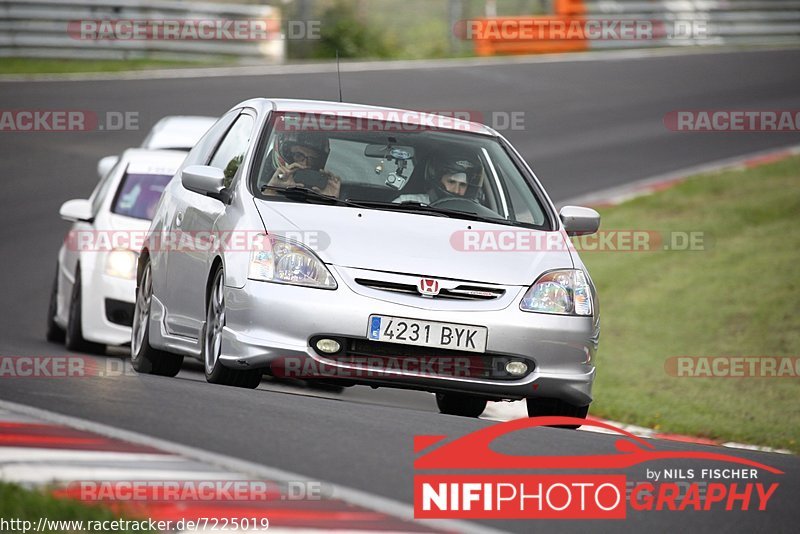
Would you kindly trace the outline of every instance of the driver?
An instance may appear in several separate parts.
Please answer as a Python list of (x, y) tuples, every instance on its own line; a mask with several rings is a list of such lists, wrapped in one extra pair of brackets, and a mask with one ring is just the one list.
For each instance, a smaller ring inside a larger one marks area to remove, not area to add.
[(446, 157), (434, 166), (432, 178), (427, 192), (419, 194), (407, 194), (398, 196), (393, 202), (397, 203), (408, 202), (417, 202), (427, 204), (431, 204), (437, 201), (449, 198), (464, 198), (475, 201), (479, 192), (482, 181), (482, 168), (479, 161), (471, 155), (460, 154)]
[[(271, 152), (271, 164), (275, 170), (267, 184), (269, 186), (285, 188), (297, 186), (305, 188), (304, 184), (295, 182), (293, 175), (296, 170), (307, 169), (317, 170), (328, 178), (327, 184), (323, 188), (313, 187), (311, 188), (320, 193), (338, 198), (340, 193), (341, 179), (336, 175), (324, 169), (330, 152), (329, 142), (326, 136), (313, 132), (299, 132), (301, 133), (278, 136)], [(274, 191), (265, 188), (264, 195), (275, 195)]]

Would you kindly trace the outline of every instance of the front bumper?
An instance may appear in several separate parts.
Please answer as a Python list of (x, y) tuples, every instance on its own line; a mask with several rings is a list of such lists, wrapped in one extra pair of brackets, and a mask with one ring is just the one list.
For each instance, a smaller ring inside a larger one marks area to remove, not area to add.
[(90, 281), (84, 288), (82, 318), (82, 325), (83, 335), (87, 340), (108, 345), (123, 345), (131, 342), (131, 327), (121, 323), (127, 320), (123, 318), (135, 302), (136, 281), (108, 276), (98, 269), (89, 274)]
[[(248, 280), (243, 288), (226, 288), (226, 317), (220, 361), (228, 367), (242, 369), (267, 367), (278, 361), (295, 360), (302, 369), (305, 362), (315, 363), (314, 368), (335, 369), (334, 375), (348, 382), (399, 388), (469, 393), (495, 399), (519, 399), (531, 397), (555, 397), (582, 407), (592, 401), (592, 384), (595, 376), (594, 357), (597, 346), (598, 332), (592, 317), (574, 317), (520, 312), (519, 302), (527, 288), (507, 288), (509, 297), (495, 303), (452, 302), (440, 303), (414, 296), (385, 294), (357, 286), (344, 269), (334, 269), (334, 274), (340, 284), (336, 291), (307, 288)], [(336, 361), (318, 354), (310, 345), (310, 339), (317, 336), (367, 339), (369, 317), (373, 314), (461, 324), (482, 325), (488, 327), (487, 352), (519, 358), (533, 363), (534, 371), (520, 379), (488, 379), (483, 377), (434, 375), (406, 370), (380, 370)]]

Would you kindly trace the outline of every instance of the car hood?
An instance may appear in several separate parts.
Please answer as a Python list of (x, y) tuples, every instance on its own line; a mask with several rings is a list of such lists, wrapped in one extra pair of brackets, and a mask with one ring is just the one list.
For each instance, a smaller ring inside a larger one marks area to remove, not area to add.
[(135, 218), (111, 213), (108, 217), (109, 230), (120, 231), (146, 232), (151, 227), (151, 220)]
[(573, 264), (570, 254), (563, 246), (549, 246), (549, 250), (527, 251), (465, 251), (458, 245), (460, 233), (465, 231), (488, 232), (522, 232), (534, 234), (543, 241), (548, 238), (563, 244), (565, 239), (560, 232), (546, 232), (473, 221), (392, 211), (285, 202), (256, 200), (256, 205), (268, 233), (283, 235), (308, 244), (325, 263), (337, 266), (505, 285), (529, 286), (544, 271), (561, 268), (572, 268)]

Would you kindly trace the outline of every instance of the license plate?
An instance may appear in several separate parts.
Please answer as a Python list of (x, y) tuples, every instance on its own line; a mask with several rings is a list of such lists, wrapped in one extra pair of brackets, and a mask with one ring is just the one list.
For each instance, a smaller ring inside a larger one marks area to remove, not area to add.
[(485, 352), (488, 332), (487, 327), (437, 322), (387, 316), (373, 315), (369, 317), (368, 339), (377, 341), (449, 349), (471, 352)]

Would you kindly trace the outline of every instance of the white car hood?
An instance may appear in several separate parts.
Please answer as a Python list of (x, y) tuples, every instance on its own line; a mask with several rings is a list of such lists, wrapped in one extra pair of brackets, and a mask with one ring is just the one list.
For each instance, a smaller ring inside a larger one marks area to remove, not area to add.
[(458, 250), (451, 244), (451, 237), (457, 232), (466, 230), (534, 232), (542, 237), (541, 243), (546, 237), (564, 244), (564, 237), (558, 232), (544, 232), (468, 220), (406, 213), (393, 211), (285, 202), (256, 200), (256, 205), (268, 233), (282, 235), (290, 231), (289, 237), (307, 243), (325, 263), (337, 266), (505, 285), (530, 286), (543, 271), (561, 268), (573, 268), (572, 258), (565, 247), (554, 246), (555, 250), (479, 252)]
[(100, 249), (108, 251), (115, 248), (126, 248), (139, 252), (144, 244), (151, 224), (150, 220), (134, 218), (106, 212), (95, 221), (97, 235), (96, 240)]
[(108, 214), (108, 220), (109, 230), (120, 231), (128, 231), (144, 233), (150, 228), (151, 221), (147, 219), (141, 219), (114, 214)]

